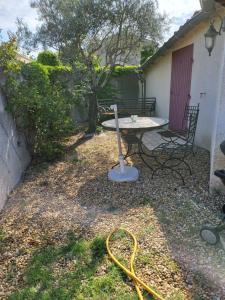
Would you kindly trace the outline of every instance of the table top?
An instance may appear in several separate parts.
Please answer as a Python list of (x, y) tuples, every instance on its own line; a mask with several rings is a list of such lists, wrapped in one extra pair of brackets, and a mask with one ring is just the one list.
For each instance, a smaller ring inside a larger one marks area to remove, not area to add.
[[(138, 117), (136, 121), (135, 122), (129, 117), (125, 117), (127, 118), (120, 118), (118, 119), (119, 123), (119, 128), (122, 129), (151, 129), (158, 128), (164, 126), (168, 124), (168, 121), (169, 120), (156, 117)], [(111, 120), (104, 121), (102, 124), (102, 126), (108, 129), (114, 129), (116, 128), (115, 119), (109, 119)]]

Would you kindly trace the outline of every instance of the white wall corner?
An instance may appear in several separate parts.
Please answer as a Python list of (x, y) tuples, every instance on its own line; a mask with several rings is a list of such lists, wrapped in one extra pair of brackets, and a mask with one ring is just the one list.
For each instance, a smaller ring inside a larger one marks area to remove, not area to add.
[[(220, 150), (220, 146), (221, 142), (225, 140), (225, 34), (221, 34), (223, 35), (217, 38), (223, 38), (223, 48), (221, 52), (221, 66), (219, 79), (218, 86), (218, 91), (215, 104), (216, 108), (214, 124), (212, 136), (211, 151), (211, 158), (210, 181), (210, 192), (218, 191), (224, 193), (225, 193), (225, 187), (219, 178), (214, 175), (215, 170), (221, 169), (225, 169), (225, 157)], [(206, 130), (207, 130), (207, 125), (205, 126)]]

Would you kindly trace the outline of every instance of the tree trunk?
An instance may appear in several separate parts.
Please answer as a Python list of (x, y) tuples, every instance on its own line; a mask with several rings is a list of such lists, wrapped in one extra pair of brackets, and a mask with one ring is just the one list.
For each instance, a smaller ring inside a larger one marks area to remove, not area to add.
[(89, 114), (88, 116), (89, 120), (89, 124), (88, 133), (94, 133), (96, 130), (97, 114), (98, 111), (97, 106), (97, 97), (95, 93), (91, 93), (89, 96)]

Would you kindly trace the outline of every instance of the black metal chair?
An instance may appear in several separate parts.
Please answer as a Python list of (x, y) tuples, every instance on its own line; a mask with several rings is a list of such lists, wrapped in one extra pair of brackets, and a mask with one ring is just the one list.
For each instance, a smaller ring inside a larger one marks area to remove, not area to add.
[(169, 143), (174, 143), (178, 142), (178, 145), (180, 140), (187, 142), (187, 140), (189, 145), (192, 144), (193, 155), (194, 153), (194, 143), (197, 124), (199, 112), (199, 104), (195, 106), (192, 106), (186, 105), (184, 113), (184, 115), (182, 123), (182, 130), (170, 130), (162, 131), (158, 132), (166, 143), (171, 142)]
[(191, 154), (194, 154), (194, 143), (197, 126), (199, 111), (199, 104), (196, 106), (186, 106), (185, 111), (184, 117), (183, 121), (186, 129), (178, 132), (168, 130), (160, 133), (165, 141), (156, 147), (152, 152), (154, 158), (158, 166), (153, 171), (152, 177), (160, 170), (166, 169), (170, 170), (178, 175), (181, 179), (184, 185), (185, 184), (184, 177), (182, 173), (185, 169), (192, 175), (191, 167), (186, 160)]

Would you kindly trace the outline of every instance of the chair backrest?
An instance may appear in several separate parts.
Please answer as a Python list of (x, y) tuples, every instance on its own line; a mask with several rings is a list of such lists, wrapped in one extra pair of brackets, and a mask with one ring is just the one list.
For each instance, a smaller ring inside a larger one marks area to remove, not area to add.
[(187, 143), (191, 144), (192, 146), (194, 143), (197, 126), (199, 111), (199, 104), (195, 106), (192, 106), (186, 105), (185, 110), (183, 122), (184, 128), (188, 129), (187, 130)]

